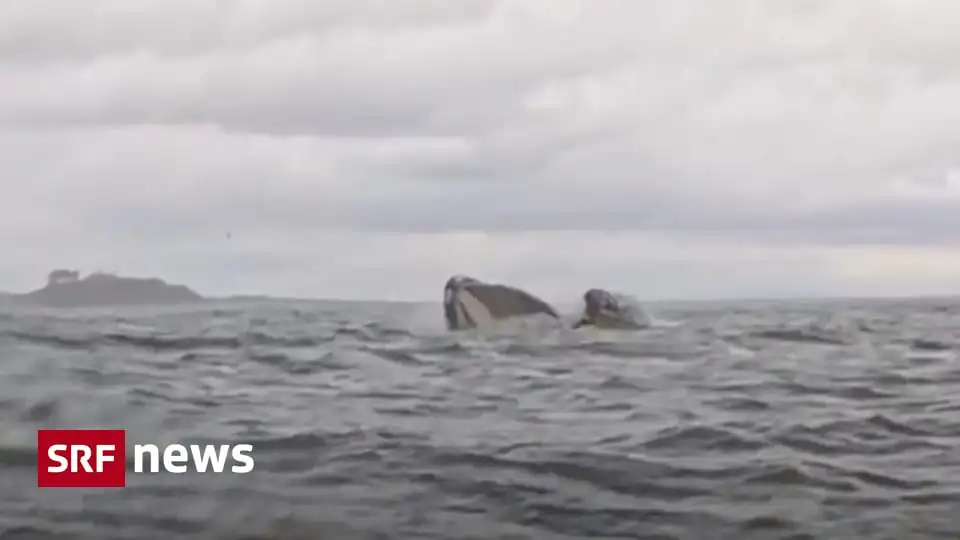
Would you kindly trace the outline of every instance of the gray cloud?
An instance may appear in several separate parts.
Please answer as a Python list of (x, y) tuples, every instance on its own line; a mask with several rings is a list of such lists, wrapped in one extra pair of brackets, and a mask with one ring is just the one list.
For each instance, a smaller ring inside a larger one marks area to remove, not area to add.
[(352, 28), (387, 31), (413, 27), (455, 25), (483, 15), (491, 4), (477, 0), (466, 0), (453, 4), (440, 0), (421, 0), (411, 3), (401, 3), (384, 0), (343, 1), (333, 0), (319, 5), (308, 0), (288, 0), (280, 5), (254, 0), (201, 0), (173, 3), (157, 0), (143, 0), (134, 8), (122, 0), (96, 0), (91, 4), (64, 4), (55, 0), (13, 1), (0, 5), (0, 16), (9, 30), (0, 37), (0, 53), (11, 60), (36, 61), (74, 61), (102, 56), (123, 55), (145, 51), (171, 57), (186, 57), (214, 50), (243, 51), (270, 42), (306, 35), (323, 35)]
[[(0, 239), (5, 247), (0, 278), (20, 286), (63, 258), (139, 272), (163, 272), (213, 288), (233, 287), (353, 295), (372, 291), (361, 276), (389, 272), (411, 285), (395, 287), (422, 296), (448, 271), (472, 271), (566, 289), (594, 280), (616, 281), (641, 292), (647, 280), (667, 282), (649, 290), (679, 295), (706, 295), (850, 290), (862, 282), (853, 253), (908, 260), (922, 252), (949, 261), (957, 242), (960, 65), (960, 42), (950, 24), (960, 7), (930, 0), (851, 3), (794, 0), (772, 3), (737, 1), (606, 2), (601, 6), (572, 0), (476, 1), (144, 1), (98, 0), (77, 5), (41, 0), (0, 5)], [(937, 280), (893, 263), (899, 273), (885, 277), (907, 292)], [(714, 283), (685, 257), (705, 250), (728, 277)], [(804, 254), (758, 271), (757, 259), (743, 260), (737, 250), (762, 248), (769, 257)], [(616, 257), (591, 250), (589, 260), (569, 247), (576, 235), (581, 246), (606, 246)], [(347, 248), (356, 242), (377, 244), (377, 258)], [(327, 248), (354, 256), (328, 261)]]

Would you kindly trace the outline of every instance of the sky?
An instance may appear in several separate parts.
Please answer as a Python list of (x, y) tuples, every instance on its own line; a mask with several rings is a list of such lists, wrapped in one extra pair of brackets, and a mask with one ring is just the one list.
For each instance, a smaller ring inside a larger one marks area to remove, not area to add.
[(653, 299), (960, 294), (960, 49), (960, 3), (937, 0), (723, 0), (456, 0), (84, 0), (3, 0), (0, 14), (0, 290), (25, 291), (42, 286), (49, 270), (60, 267), (164, 278), (208, 295), (253, 294), (353, 299), (438, 300), (451, 273), (518, 285), (550, 300), (571, 300), (592, 286)]

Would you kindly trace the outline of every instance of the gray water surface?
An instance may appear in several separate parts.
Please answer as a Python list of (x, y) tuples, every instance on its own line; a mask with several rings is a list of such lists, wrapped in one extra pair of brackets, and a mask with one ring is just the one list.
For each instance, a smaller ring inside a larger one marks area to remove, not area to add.
[[(0, 421), (3, 427), (0, 488), (0, 539), (17, 539), (470, 539), (929, 539), (960, 538), (960, 371), (957, 366), (960, 302), (882, 302), (654, 306), (655, 329), (630, 334), (553, 330), (498, 337), (445, 333), (438, 305), (286, 302), (204, 304), (199, 307), (69, 311), (7, 311), (0, 313)], [(252, 442), (257, 468), (248, 475), (186, 474), (129, 475), (126, 490), (37, 489), (35, 440), (37, 428), (126, 428), (128, 443)]]

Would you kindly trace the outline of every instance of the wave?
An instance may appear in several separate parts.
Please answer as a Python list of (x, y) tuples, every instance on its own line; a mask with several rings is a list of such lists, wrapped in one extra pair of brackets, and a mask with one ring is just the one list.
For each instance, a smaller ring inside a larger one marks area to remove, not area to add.
[[(504, 335), (449, 334), (424, 323), (420, 307), (275, 304), (267, 306), (212, 306), (207, 311), (56, 316), (23, 313), (0, 318), (0, 349), (4, 354), (0, 417), (6, 427), (0, 451), (6, 489), (0, 499), (4, 538), (314, 538), (325, 535), (338, 538), (935, 538), (955, 524), (957, 419), (956, 311), (914, 306), (875, 307), (759, 305), (716, 308), (658, 305), (657, 316), (673, 322), (638, 332), (578, 332), (536, 327)], [(246, 478), (187, 475), (132, 476), (131, 489), (83, 497), (83, 505), (35, 490), (35, 439), (37, 427), (126, 427), (129, 441), (251, 442), (256, 449), (257, 469)]]

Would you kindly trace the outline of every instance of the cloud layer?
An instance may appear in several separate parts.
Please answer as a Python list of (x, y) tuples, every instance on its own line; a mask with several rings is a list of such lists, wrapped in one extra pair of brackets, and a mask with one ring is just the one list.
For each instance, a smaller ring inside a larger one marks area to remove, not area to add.
[(244, 0), (94, 0), (82, 3), (13, 0), (0, 3), (0, 288), (22, 289), (38, 285), (54, 265), (160, 275), (212, 294), (252, 292), (357, 298), (434, 298), (449, 272), (520, 283), (548, 296), (568, 299), (589, 286), (610, 286), (648, 297), (757, 296), (960, 292), (960, 211), (960, 62), (960, 41), (952, 26), (960, 7), (932, 0), (731, 2), (607, 0), (601, 4), (568, 0), (476, 1)]

